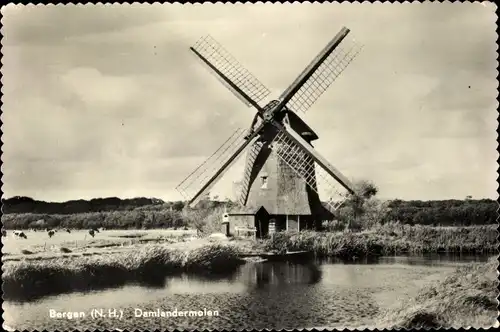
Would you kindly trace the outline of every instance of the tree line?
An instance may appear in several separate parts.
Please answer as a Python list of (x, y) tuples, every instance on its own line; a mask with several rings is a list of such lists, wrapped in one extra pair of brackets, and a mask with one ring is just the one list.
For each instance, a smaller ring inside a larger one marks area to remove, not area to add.
[(353, 183), (356, 188), (357, 195), (349, 195), (344, 203), (338, 210), (334, 212), (335, 218), (332, 223), (327, 223), (329, 229), (364, 229), (387, 223), (398, 223), (412, 225), (443, 226), (463, 226), (496, 224), (499, 206), (497, 201), (490, 199), (473, 199), (469, 195), (463, 200), (452, 199), (446, 200), (431, 200), (427, 201), (417, 200), (411, 200), (405, 201), (398, 199), (383, 201), (376, 198), (379, 189), (373, 182), (366, 180), (359, 180)]
[[(38, 201), (27, 197), (14, 197), (2, 201), (2, 222), (5, 228), (12, 229), (55, 227), (86, 228), (91, 227), (130, 228), (195, 227), (213, 212), (219, 210), (225, 206), (229, 209), (237, 205), (233, 202), (202, 200), (195, 210), (185, 209), (186, 201), (166, 202), (153, 198), (120, 199), (115, 197), (72, 201), (58, 203)], [(346, 203), (336, 214), (337, 219), (349, 227), (356, 223), (363, 227), (367, 227), (388, 222), (397, 222), (410, 225), (451, 226), (462, 226), (492, 224), (497, 222), (498, 202), (490, 199), (478, 199), (421, 201), (417, 200), (405, 201), (401, 200), (381, 201), (373, 198), (377, 191), (368, 185), (365, 199), (354, 199)]]
[(181, 201), (167, 202), (157, 199), (143, 198), (127, 199), (111, 198), (95, 199), (88, 201), (83, 200), (58, 203), (49, 203), (41, 201), (37, 201), (27, 197), (15, 197), (3, 201), (2, 227), (6, 229), (36, 229), (59, 228), (83, 229), (104, 227), (110, 229), (138, 229), (171, 228), (178, 229), (187, 227), (202, 230), (206, 227), (207, 220), (220, 216), (224, 207), (231, 208), (237, 204), (232, 202), (202, 200), (196, 209), (185, 209), (187, 202)]
[(131, 210), (139, 207), (148, 206), (160, 206), (168, 208), (171, 206), (177, 209), (184, 206), (184, 202), (170, 202), (166, 204), (163, 200), (154, 198), (147, 198), (143, 197), (128, 199), (122, 199), (115, 197), (101, 198), (97, 198), (89, 200), (72, 200), (64, 202), (48, 202), (36, 200), (29, 197), (21, 196), (17, 196), (7, 199), (2, 199), (2, 210), (3, 214), (20, 213), (47, 214), (73, 214), (95, 212), (124, 211)]
[(446, 200), (426, 201), (414, 200), (410, 201), (394, 200), (387, 203), (388, 210), (385, 219), (395, 221), (399, 221), (403, 223), (412, 225), (417, 224), (438, 226), (436, 225), (447, 226), (458, 225), (465, 226), (474, 225), (493, 224), (497, 223), (498, 210), (499, 206), (497, 201), (490, 199), (479, 199), (477, 200), (469, 199), (463, 200)]
[(190, 226), (191, 221), (189, 217), (181, 212), (166, 210), (161, 211), (147, 210), (130, 210), (99, 212), (94, 212), (70, 214), (40, 214), (36, 213), (6, 214), (2, 216), (2, 224), (5, 229), (36, 229), (43, 230), (49, 228), (60, 228), (81, 229), (100, 228), (102, 227), (110, 229), (142, 229), (165, 228), (180, 228)]

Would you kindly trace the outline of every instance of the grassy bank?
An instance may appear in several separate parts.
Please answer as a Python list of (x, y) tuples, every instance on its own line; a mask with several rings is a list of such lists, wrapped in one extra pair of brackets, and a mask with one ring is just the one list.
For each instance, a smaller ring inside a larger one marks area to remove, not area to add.
[(266, 243), (266, 249), (281, 252), (288, 250), (312, 250), (319, 256), (333, 256), (345, 258), (385, 255), (434, 253), (443, 252), (468, 253), (495, 252), (498, 245), (496, 238), (497, 236), (496, 225), (492, 225), (465, 227), (448, 227), (416, 226), (394, 224), (381, 226), (370, 230), (355, 233), (345, 232), (319, 232), (309, 231), (297, 233), (288, 232), (278, 233)]
[(121, 253), (98, 256), (84, 256), (76, 258), (61, 258), (50, 260), (11, 262), (6, 262), (3, 266), (3, 287), (5, 300), (28, 300), (42, 296), (73, 291), (78, 291), (103, 288), (122, 285), (128, 282), (136, 282), (149, 285), (162, 285), (166, 275), (184, 272), (193, 273), (228, 274), (235, 271), (242, 262), (238, 257), (240, 253), (236, 247), (222, 244), (206, 244), (200, 247), (190, 248), (174, 248), (158, 245), (145, 245), (133, 253)]
[(400, 308), (383, 313), (380, 321), (376, 324), (380, 328), (403, 328), (407, 329), (418, 328), (437, 328), (442, 327), (447, 328), (452, 327), (456, 328), (463, 327), (485, 328), (494, 326), (497, 322), (497, 303), (498, 287), (497, 272), (498, 262), (496, 258), (485, 264), (474, 263), (458, 269), (443, 280), (431, 287), (423, 289), (413, 300), (404, 303)]

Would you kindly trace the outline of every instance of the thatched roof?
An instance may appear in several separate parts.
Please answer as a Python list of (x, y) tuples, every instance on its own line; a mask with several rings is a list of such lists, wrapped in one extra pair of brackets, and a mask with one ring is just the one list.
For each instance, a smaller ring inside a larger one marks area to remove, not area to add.
[(267, 176), (268, 185), (266, 189), (262, 189), (262, 179), (255, 174), (253, 178), (245, 179), (246, 183), (253, 182), (249, 191), (247, 205), (254, 206), (264, 206), (269, 214), (278, 215), (307, 215), (316, 214), (317, 206), (320, 202), (315, 192), (308, 189), (306, 182), (281, 160), (272, 152), (265, 161), (265, 165), (258, 165), (259, 160), (253, 164), (259, 173), (265, 173)]
[(238, 206), (240, 207), (235, 207), (231, 209), (228, 211), (228, 215), (255, 215), (261, 209), (266, 209), (262, 206)]

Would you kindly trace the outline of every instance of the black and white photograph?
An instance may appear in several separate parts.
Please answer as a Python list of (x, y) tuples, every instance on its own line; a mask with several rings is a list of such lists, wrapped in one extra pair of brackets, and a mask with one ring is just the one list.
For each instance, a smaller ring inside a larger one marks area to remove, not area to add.
[(498, 80), (496, 4), (477, 2), (336, 3), (160, 3), (52, 5), (6, 5), (1, 8), (2, 252), (3, 330), (18, 330), (192, 330), (472, 328), (498, 328)]

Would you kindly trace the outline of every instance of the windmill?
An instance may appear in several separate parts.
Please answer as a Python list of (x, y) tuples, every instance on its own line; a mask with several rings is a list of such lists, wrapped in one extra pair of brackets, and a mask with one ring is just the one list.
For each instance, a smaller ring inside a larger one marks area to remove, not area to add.
[[(190, 49), (217, 78), (248, 107), (252, 106), (257, 110), (249, 130), (237, 129), (211, 156), (180, 183), (176, 188), (189, 202), (190, 207), (194, 207), (236, 161), (240, 157), (247, 152), (244, 175), (240, 185), (239, 203), (248, 208), (260, 209), (264, 206), (268, 225), (270, 219), (275, 219), (277, 230), (294, 228), (298, 230), (318, 224), (325, 216), (338, 208), (345, 200), (348, 194), (355, 194), (355, 190), (351, 182), (314, 149), (312, 142), (319, 138), (312, 129), (298, 116), (298, 112), (305, 113), (343, 71), (359, 52), (362, 47), (356, 44), (347, 50), (339, 45), (344, 41), (350, 30), (343, 27), (288, 88), (278, 98), (261, 107), (259, 103), (269, 96), (270, 91), (247, 70), (211, 36), (203, 37)], [(327, 205), (321, 203), (318, 184), (326, 194)]]

